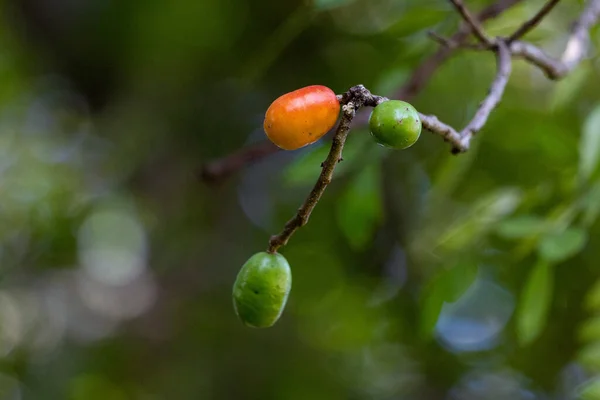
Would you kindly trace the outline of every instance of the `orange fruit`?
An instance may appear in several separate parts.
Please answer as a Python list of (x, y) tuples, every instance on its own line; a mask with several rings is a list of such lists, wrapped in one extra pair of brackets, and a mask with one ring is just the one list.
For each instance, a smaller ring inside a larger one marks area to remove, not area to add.
[(335, 93), (329, 88), (321, 85), (311, 85), (285, 94), (276, 99), (265, 112), (264, 129), (267, 136), (275, 145), (285, 150), (295, 150), (316, 142), (330, 130), (336, 123), (340, 110), (340, 105)]

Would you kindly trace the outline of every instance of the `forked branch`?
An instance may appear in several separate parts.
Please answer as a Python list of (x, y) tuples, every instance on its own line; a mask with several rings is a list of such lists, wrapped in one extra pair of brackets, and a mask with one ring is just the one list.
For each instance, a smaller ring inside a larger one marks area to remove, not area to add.
[[(497, 73), (488, 95), (481, 104), (472, 121), (460, 132), (439, 120), (436, 116), (420, 114), (424, 128), (440, 136), (452, 145), (452, 152), (456, 154), (467, 151), (472, 137), (483, 128), (491, 112), (501, 100), (511, 69), (510, 56), (521, 58), (542, 70), (549, 79), (558, 80), (569, 74), (585, 57), (589, 49), (590, 29), (600, 20), (600, 0), (588, 0), (583, 11), (573, 24), (567, 45), (561, 57), (555, 59), (533, 44), (518, 40), (537, 26), (559, 2), (559, 0), (548, 0), (540, 10), (505, 39), (490, 39), (481, 26), (481, 22), (495, 17), (522, 0), (500, 0), (485, 9), (475, 17), (460, 0), (450, 0), (465, 22), (458, 32), (447, 39), (437, 34), (431, 35), (443, 46), (416, 68), (405, 84), (394, 94), (394, 98), (409, 100), (420, 92), (438, 67), (453, 54), (454, 49), (466, 47), (497, 52)], [(272, 144), (266, 142), (250, 146), (224, 158), (208, 163), (202, 169), (201, 176), (204, 181), (219, 181), (246, 165), (278, 151)], [(471, 33), (481, 42), (478, 44), (466, 43)], [(368, 121), (361, 114), (355, 123), (364, 124)], [(344, 122), (344, 117), (338, 128), (334, 140)], [(384, 98), (371, 95), (380, 99)]]
[(556, 59), (548, 55), (542, 50), (532, 44), (525, 42), (515, 41), (510, 44), (510, 51), (515, 56), (520, 57), (541, 69), (549, 79), (555, 80), (562, 79), (574, 69), (584, 58), (589, 50), (590, 32), (591, 28), (597, 23), (600, 18), (600, 0), (587, 0), (589, 1), (577, 20), (573, 23), (570, 35), (565, 49), (560, 59)]
[(474, 36), (483, 44), (487, 46), (493, 46), (493, 41), (488, 37), (480, 23), (471, 13), (461, 0), (450, 0), (459, 13), (470, 28)]

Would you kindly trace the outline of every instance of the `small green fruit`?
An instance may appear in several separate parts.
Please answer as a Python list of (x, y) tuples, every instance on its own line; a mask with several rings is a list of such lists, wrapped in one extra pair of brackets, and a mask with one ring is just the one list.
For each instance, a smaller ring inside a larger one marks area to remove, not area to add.
[(272, 326), (280, 317), (286, 305), (292, 282), (291, 269), (286, 259), (278, 253), (272, 254), (265, 252), (261, 252), (252, 256), (242, 267), (233, 286), (233, 299), (235, 311), (238, 316), (245, 325), (257, 328), (264, 328)]
[(399, 149), (405, 149), (413, 145), (418, 139), (421, 133), (422, 125), (419, 115), (415, 108), (411, 104), (398, 100), (389, 100), (378, 105), (374, 108), (369, 120), (369, 125), (371, 133), (377, 142), (382, 145), (390, 148)]

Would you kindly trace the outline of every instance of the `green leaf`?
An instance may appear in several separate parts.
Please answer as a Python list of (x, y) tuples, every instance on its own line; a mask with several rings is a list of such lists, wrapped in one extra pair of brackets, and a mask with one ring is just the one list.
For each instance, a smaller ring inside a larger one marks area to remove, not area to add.
[(591, 226), (595, 222), (598, 217), (600, 213), (600, 182), (595, 182), (593, 186), (582, 196), (581, 200), (581, 204), (583, 211), (582, 224), (587, 227)]
[(564, 108), (573, 103), (574, 98), (579, 95), (583, 87), (589, 82), (591, 69), (581, 64), (580, 68), (575, 69), (572, 73), (568, 74), (564, 79), (554, 85), (553, 92), (549, 99), (551, 110), (556, 111), (562, 108)]
[(438, 241), (438, 245), (448, 250), (462, 249), (468, 247), (472, 241), (482, 237), (486, 233), (504, 217), (513, 212), (518, 205), (521, 199), (521, 193), (517, 190), (509, 188), (505, 189), (500, 189), (480, 199), (470, 206), (467, 212), (457, 217), (451, 226), (441, 233)]
[(538, 244), (538, 252), (542, 258), (550, 262), (561, 262), (575, 255), (583, 249), (587, 241), (587, 233), (583, 229), (571, 227), (563, 231), (550, 233), (544, 236)]
[(588, 180), (595, 170), (596, 170), (600, 156), (600, 103), (588, 115), (584, 124), (579, 146), (579, 151), (580, 155), (579, 162), (579, 175), (583, 182), (584, 181)]
[(579, 393), (577, 398), (583, 400), (600, 400), (600, 380), (595, 379), (585, 383), (578, 389), (578, 393)]
[(379, 164), (371, 164), (358, 174), (346, 189), (341, 198), (336, 209), (338, 223), (351, 246), (357, 250), (362, 250), (371, 239), (382, 216), (381, 181)]
[(538, 216), (530, 215), (523, 215), (501, 221), (497, 226), (496, 229), (497, 234), (502, 237), (508, 239), (516, 239), (529, 237), (537, 235), (541, 233), (546, 229), (548, 225), (546, 221)]
[(421, 334), (425, 337), (431, 336), (436, 324), (443, 305), (447, 302), (453, 302), (459, 299), (462, 294), (472, 285), (476, 278), (478, 271), (477, 264), (466, 262), (458, 265), (452, 268), (443, 270), (429, 282), (428, 286), (424, 289), (423, 296), (420, 326), (421, 330)]
[(516, 316), (516, 331), (519, 342), (522, 346), (529, 344), (538, 337), (546, 325), (552, 298), (553, 286), (553, 272), (550, 264), (544, 260), (540, 260), (531, 272), (523, 290)]

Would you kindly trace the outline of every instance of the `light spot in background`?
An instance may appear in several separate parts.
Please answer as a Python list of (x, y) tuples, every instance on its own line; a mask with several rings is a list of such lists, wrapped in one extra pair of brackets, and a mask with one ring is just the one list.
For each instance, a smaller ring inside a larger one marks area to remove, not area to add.
[(16, 299), (7, 292), (0, 292), (0, 355), (6, 356), (21, 343), (24, 338), (25, 330), (25, 318), (22, 314)]
[(80, 274), (77, 283), (78, 292), (81, 299), (86, 306), (94, 312), (111, 319), (118, 320), (133, 318), (138, 317), (149, 309), (155, 302), (157, 295), (157, 287), (152, 276), (148, 274), (141, 275), (136, 279), (128, 283), (117, 286), (104, 284), (104, 283), (91, 279), (85, 274)]
[(27, 344), (28, 348), (33, 351), (39, 356), (43, 356), (50, 353), (59, 346), (66, 333), (67, 321), (67, 314), (68, 310), (66, 304), (70, 300), (65, 294), (63, 287), (63, 283), (60, 279), (44, 277), (44, 284), (40, 285), (42, 287), (34, 287), (32, 292), (34, 295), (39, 306), (39, 312), (37, 320), (35, 323), (35, 334), (32, 336)]
[[(282, 171), (289, 162), (291, 156), (285, 152), (279, 152), (268, 157), (245, 168), (241, 173), (241, 179), (237, 189), (239, 203), (243, 211), (249, 220), (256, 226), (268, 232), (274, 229), (278, 229), (274, 224), (274, 210), (276, 209), (277, 203), (285, 193), (281, 193), (281, 188), (279, 180)], [(264, 138), (264, 133), (261, 127), (260, 133)]]
[(464, 375), (460, 382), (450, 391), (449, 400), (533, 400), (537, 398), (536, 394), (531, 391), (527, 388), (527, 382), (523, 376), (515, 372), (509, 370), (489, 371), (485, 371), (485, 367), (481, 366), (471, 372)]
[(369, 345), (355, 351), (345, 353), (331, 360), (331, 371), (341, 380), (356, 394), (355, 398), (376, 399), (386, 399), (403, 398), (424, 382), (415, 363), (410, 357), (408, 348), (397, 343), (383, 342)]
[(70, 338), (83, 343), (94, 342), (106, 338), (114, 333), (118, 325), (118, 321), (98, 313), (93, 312), (89, 307), (80, 300), (81, 293), (79, 287), (77, 287), (77, 276), (72, 276), (72, 281), (68, 289), (70, 301), (68, 304), (68, 320), (67, 331)]
[(55, 349), (64, 336), (66, 319), (64, 307), (56, 307), (57, 303), (48, 297), (47, 286), (39, 290), (31, 289), (13, 289), (0, 292), (0, 354), (7, 355), (16, 349), (26, 347), (32, 355), (39, 356), (47, 353)]
[(78, 236), (79, 250), (79, 259), (84, 269), (91, 278), (108, 285), (125, 285), (129, 284), (142, 274), (146, 266), (147, 247), (145, 230), (137, 219), (129, 210), (122, 208), (107, 208), (95, 211), (81, 225)]
[(556, 380), (556, 391), (559, 398), (569, 399), (573, 397), (573, 394), (578, 392), (593, 375), (588, 371), (585, 370), (582, 366), (575, 363), (570, 363), (563, 368)]
[(463, 295), (456, 302), (444, 304), (435, 328), (437, 339), (446, 347), (453, 351), (460, 352), (466, 352), (487, 350), (496, 346), (503, 330), (513, 313), (515, 306), (515, 300), (512, 294), (487, 278), (479, 277)]

